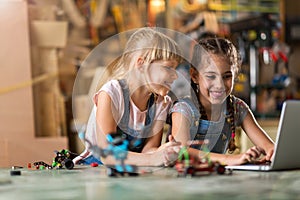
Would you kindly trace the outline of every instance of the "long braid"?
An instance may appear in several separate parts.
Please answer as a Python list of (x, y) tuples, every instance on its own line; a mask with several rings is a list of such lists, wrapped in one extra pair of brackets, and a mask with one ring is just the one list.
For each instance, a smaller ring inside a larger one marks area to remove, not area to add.
[(190, 80), (191, 84), (191, 94), (195, 93), (195, 94), (198, 99), (199, 90), (198, 89), (198, 85), (195, 83), (194, 82), (191, 78), (191, 82)]
[(200, 119), (207, 120), (208, 120), (208, 118), (205, 110), (201, 103), (200, 99), (199, 98), (199, 90), (198, 86), (199, 88), (198, 84), (194, 83), (191, 79), (191, 87), (192, 89), (191, 94), (193, 94), (193, 91), (195, 93), (199, 106), (200, 117), (201, 115)]
[(208, 117), (203, 105), (202, 105), (200, 101), (199, 102), (199, 108), (201, 116), (201, 119), (206, 120), (208, 120)]
[(227, 120), (228, 123), (230, 123), (231, 135), (231, 137), (229, 141), (228, 150), (229, 153), (233, 153), (236, 148), (235, 139), (235, 111), (236, 113), (235, 105), (233, 101), (233, 95), (230, 95), (227, 99), (227, 107), (229, 114)]

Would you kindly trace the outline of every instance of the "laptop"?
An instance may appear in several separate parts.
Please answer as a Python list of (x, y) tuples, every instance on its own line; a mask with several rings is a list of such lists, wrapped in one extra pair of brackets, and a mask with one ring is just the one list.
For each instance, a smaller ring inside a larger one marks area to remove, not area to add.
[(279, 125), (278, 127), (274, 152), (271, 162), (268, 164), (246, 164), (235, 166), (226, 166), (227, 169), (238, 170), (266, 171), (287, 170), (296, 169), (300, 169), (300, 156), (299, 158), (300, 152), (300, 100), (286, 100), (283, 104), (282, 110), (280, 116)]

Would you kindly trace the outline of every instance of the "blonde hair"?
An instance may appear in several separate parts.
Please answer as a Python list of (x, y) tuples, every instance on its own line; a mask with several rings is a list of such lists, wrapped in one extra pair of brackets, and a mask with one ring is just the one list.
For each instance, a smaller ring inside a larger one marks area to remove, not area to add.
[(126, 44), (123, 54), (111, 63), (108, 67), (111, 73), (111, 79), (122, 79), (126, 77), (127, 73), (133, 68), (131, 63), (135, 55), (139, 54), (139, 56), (143, 57), (146, 63), (150, 63), (157, 60), (175, 60), (179, 63), (182, 61), (181, 52), (176, 42), (172, 39), (166, 35), (160, 32), (158, 28), (143, 27), (139, 29), (132, 34), (129, 38)]

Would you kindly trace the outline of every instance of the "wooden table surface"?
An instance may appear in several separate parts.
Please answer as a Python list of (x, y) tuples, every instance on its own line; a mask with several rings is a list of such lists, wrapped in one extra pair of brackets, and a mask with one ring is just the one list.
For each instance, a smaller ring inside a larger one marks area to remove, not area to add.
[(0, 169), (0, 199), (6, 200), (15, 199), (19, 200), (50, 199), (102, 199), (137, 199), (141, 200), (150, 199), (217, 199), (256, 199), (300, 199), (300, 170), (273, 172), (264, 172), (234, 171), (231, 175), (227, 174), (223, 175), (212, 174), (208, 174), (195, 177), (178, 177), (175, 168), (143, 168), (144, 173), (134, 177), (116, 177), (114, 178), (106, 176), (106, 167), (76, 166), (73, 170), (62, 169), (42, 170), (22, 168), (20, 176), (10, 176), (11, 169), (4, 168)]

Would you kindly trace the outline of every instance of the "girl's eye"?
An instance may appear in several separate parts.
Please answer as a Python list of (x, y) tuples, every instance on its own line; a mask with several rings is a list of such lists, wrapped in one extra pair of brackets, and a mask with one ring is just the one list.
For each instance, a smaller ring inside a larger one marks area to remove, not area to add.
[(164, 66), (165, 69), (168, 70), (174, 70), (172, 67), (168, 66)]
[(232, 74), (227, 74), (223, 76), (223, 79), (228, 79), (232, 78)]
[(216, 76), (214, 75), (208, 75), (206, 76), (207, 78), (212, 80), (216, 78)]

